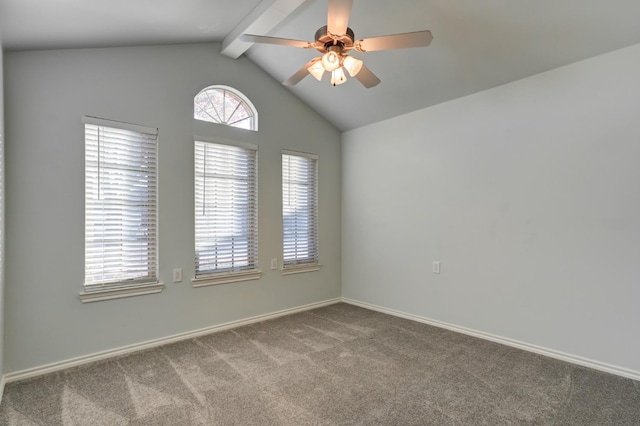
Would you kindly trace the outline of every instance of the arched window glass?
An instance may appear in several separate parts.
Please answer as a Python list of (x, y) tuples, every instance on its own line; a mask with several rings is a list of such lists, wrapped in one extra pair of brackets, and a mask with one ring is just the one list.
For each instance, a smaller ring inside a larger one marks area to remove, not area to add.
[(249, 130), (257, 131), (257, 111), (251, 102), (240, 92), (230, 87), (224, 86), (209, 86), (198, 93), (194, 98), (194, 118), (199, 120), (216, 123)]

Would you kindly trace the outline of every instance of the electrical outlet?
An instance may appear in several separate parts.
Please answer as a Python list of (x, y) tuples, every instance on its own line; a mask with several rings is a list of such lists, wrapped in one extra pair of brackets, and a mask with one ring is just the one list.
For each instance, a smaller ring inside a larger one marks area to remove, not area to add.
[(182, 269), (180, 268), (177, 268), (173, 269), (173, 283), (182, 282), (183, 278), (182, 277)]
[(432, 272), (435, 274), (440, 274), (440, 261), (433, 261)]
[(271, 261), (271, 270), (277, 270), (278, 266), (278, 262), (277, 258), (272, 258)]

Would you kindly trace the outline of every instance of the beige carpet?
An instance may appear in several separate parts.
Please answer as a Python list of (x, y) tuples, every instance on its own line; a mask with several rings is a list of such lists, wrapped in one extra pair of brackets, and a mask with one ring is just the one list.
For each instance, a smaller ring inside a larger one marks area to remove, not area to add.
[(139, 353), (7, 385), (0, 409), (0, 425), (444, 425), (509, 425), (513, 424), (564, 425), (640, 425), (640, 383), (576, 366), (497, 344), (345, 304), (338, 304), (323, 308), (186, 341)]

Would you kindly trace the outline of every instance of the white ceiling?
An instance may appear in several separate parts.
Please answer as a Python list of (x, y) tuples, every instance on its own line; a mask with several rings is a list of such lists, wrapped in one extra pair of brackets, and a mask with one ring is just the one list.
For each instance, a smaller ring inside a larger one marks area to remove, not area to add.
[[(331, 87), (327, 79), (319, 82), (309, 76), (290, 90), (342, 130), (347, 130), (510, 82), (554, 68), (640, 42), (640, 0), (426, 0), (355, 0), (349, 25), (359, 38), (429, 29), (435, 37), (430, 47), (356, 54), (383, 82), (375, 88), (366, 89), (353, 79), (338, 87)], [(227, 55), (234, 56), (249, 48), (245, 55), (279, 81), (284, 81), (318, 52), (290, 47), (239, 43), (235, 38), (243, 32), (312, 41), (316, 29), (326, 24), (327, 0), (163, 0), (0, 0), (0, 23), (2, 44), (5, 50), (116, 46), (211, 41), (224, 42)]]
[(95, 47), (192, 42), (221, 41), (261, 0), (43, 0), (0, 0), (0, 26), (3, 48), (10, 50)]

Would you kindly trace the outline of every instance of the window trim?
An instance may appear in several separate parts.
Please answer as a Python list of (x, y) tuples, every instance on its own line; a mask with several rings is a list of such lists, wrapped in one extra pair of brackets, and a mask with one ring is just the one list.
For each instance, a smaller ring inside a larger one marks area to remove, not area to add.
[(198, 277), (193, 278), (191, 281), (194, 288), (204, 287), (208, 286), (232, 283), (245, 281), (256, 280), (260, 279), (262, 275), (262, 271), (258, 269), (254, 270), (235, 272), (226, 272), (212, 273)]
[(125, 122), (107, 119), (91, 116), (86, 115), (82, 117), (82, 123), (87, 124), (99, 126), (116, 128), (124, 130), (128, 130), (141, 133), (156, 134), (157, 137), (158, 133), (158, 127), (151, 127)]
[[(226, 145), (236, 147), (247, 149), (254, 150), (258, 153), (259, 149), (258, 145), (247, 142), (219, 137), (215, 137), (199, 135), (193, 135), (193, 140), (194, 144), (197, 141), (216, 144), (222, 145)], [(195, 157), (195, 151), (194, 154)]]
[[(307, 262), (293, 263), (285, 264), (284, 257), (284, 211), (282, 219), (283, 221), (282, 238), (282, 262), (281, 273), (283, 276), (309, 272), (319, 271), (322, 266), (319, 257), (319, 239), (317, 234), (319, 222), (319, 190), (318, 186), (319, 176), (319, 171), (318, 166), (319, 154), (283, 149), (281, 152), (281, 162), (284, 155), (301, 157), (315, 161), (315, 211), (316, 215), (315, 219), (316, 243), (315, 252), (316, 250), (316, 260)], [(284, 207), (284, 187), (281, 187), (281, 194), (282, 198), (281, 205), (282, 210)], [(284, 169), (281, 167), (281, 183), (284, 184), (283, 180), (284, 176)]]
[(299, 151), (290, 150), (286, 149), (282, 149), (281, 153), (282, 155), (286, 155), (302, 157), (317, 161), (319, 160), (319, 155), (317, 154)]
[(312, 263), (311, 262), (304, 264), (292, 265), (285, 268), (284, 265), (280, 273), (284, 276), (288, 275), (292, 275), (302, 273), (319, 271), (323, 266), (319, 263)]
[[(158, 176), (158, 129), (141, 125), (125, 122), (100, 118), (86, 115), (82, 117), (84, 135), (85, 157), (87, 144), (86, 133), (86, 125), (112, 128), (140, 133), (155, 135), (156, 149), (156, 192), (155, 196), (156, 200), (155, 212), (156, 220), (156, 236), (154, 241), (156, 257), (154, 276), (152, 279), (136, 279), (120, 281), (89, 284), (83, 283), (83, 290), (78, 294), (82, 303), (86, 303), (162, 292), (165, 286), (159, 279), (159, 271), (157, 257), (159, 245), (157, 228), (158, 204), (157, 182)], [(85, 199), (84, 210), (86, 216), (86, 185), (85, 188)], [(86, 180), (87, 167), (85, 162), (85, 178)], [(86, 243), (86, 232), (85, 234), (85, 245)], [(84, 225), (86, 228), (86, 218)]]
[(83, 303), (87, 303), (108, 300), (129, 297), (150, 294), (161, 293), (165, 287), (165, 284), (161, 282), (156, 283), (149, 283), (128, 287), (112, 288), (81, 292), (80, 295), (80, 299)]
[[(197, 276), (197, 272), (194, 267), (194, 276), (191, 280), (192, 286), (195, 288), (260, 279), (263, 273), (259, 267), (259, 252), (256, 252), (255, 265), (254, 269), (235, 271), (226, 270), (217, 272), (211, 272)], [(255, 192), (256, 202), (255, 207), (256, 221), (257, 223), (259, 215), (258, 210), (259, 206), (258, 201), (258, 156), (259, 148), (257, 145), (245, 142), (216, 137), (210, 137), (193, 135), (193, 146), (194, 149), (193, 156), (195, 163), (195, 142), (201, 142), (236, 147), (255, 151), (256, 159), (256, 172)], [(194, 200), (193, 205), (195, 209), (195, 175), (196, 171), (194, 162)], [(194, 243), (194, 261), (197, 256)], [(195, 239), (195, 217), (194, 219), (194, 241)]]

